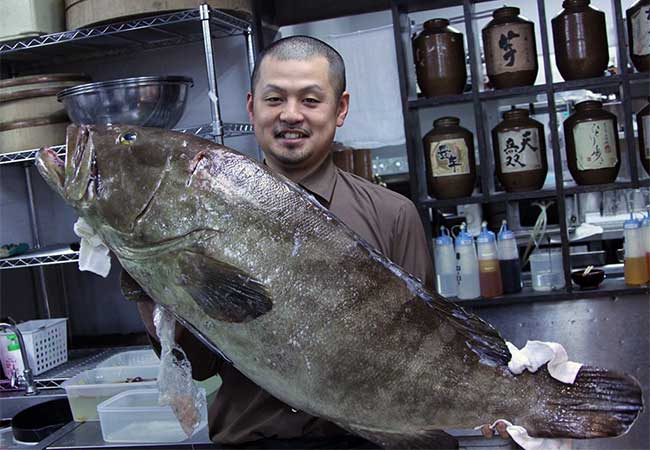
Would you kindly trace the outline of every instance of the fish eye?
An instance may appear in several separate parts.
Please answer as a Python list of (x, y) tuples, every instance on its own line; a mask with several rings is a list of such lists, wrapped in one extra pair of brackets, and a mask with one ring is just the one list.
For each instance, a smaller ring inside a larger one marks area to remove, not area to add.
[(130, 145), (134, 144), (137, 139), (137, 134), (134, 132), (127, 132), (120, 135), (119, 139), (119, 143), (125, 145)]

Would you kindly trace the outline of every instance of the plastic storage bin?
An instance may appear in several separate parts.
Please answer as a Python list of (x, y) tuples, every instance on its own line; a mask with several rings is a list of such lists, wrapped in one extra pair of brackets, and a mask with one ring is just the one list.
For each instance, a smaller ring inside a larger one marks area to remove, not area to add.
[(160, 365), (160, 360), (156, 354), (152, 349), (143, 349), (141, 350), (131, 350), (122, 352), (114, 355), (101, 362), (97, 366), (97, 368), (109, 367), (158, 366)]
[[(159, 406), (158, 401), (159, 393), (157, 389), (140, 389), (122, 392), (97, 406), (104, 441), (114, 443), (148, 443), (179, 442), (188, 439), (170, 406)], [(205, 442), (209, 441), (207, 429), (207, 409), (205, 405), (201, 412), (200, 424), (195, 430), (192, 437), (200, 437), (200, 433), (204, 434)], [(205, 389), (199, 389), (200, 394), (205, 398)]]
[[(73, 419), (78, 422), (85, 421), (98, 421), (97, 405), (123, 391), (157, 387), (158, 367), (150, 366), (148, 367), (133, 367), (99, 368), (86, 371), (79, 374), (63, 383), (73, 415)], [(142, 381), (133, 382), (138, 376)]]
[[(48, 370), (64, 363), (68, 361), (67, 342), (67, 335), (66, 318), (60, 318), (56, 319), (34, 320), (22, 323), (17, 326), (23, 337), (30, 367), (34, 375), (38, 375)], [(5, 349), (9, 343), (8, 335), (14, 334), (8, 330), (0, 333), (0, 346)]]
[(563, 269), (562, 254), (560, 250), (553, 250), (543, 249), (535, 252), (530, 256), (530, 261), (532, 284), (533, 289), (537, 291), (549, 291), (565, 287), (565, 282)]

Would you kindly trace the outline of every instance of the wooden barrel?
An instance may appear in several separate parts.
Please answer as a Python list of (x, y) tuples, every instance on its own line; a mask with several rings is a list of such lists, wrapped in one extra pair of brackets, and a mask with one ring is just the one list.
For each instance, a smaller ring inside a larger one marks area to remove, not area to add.
[(203, 3), (207, 3), (213, 8), (221, 10), (244, 19), (252, 18), (252, 0), (120, 0), (65, 0), (66, 29), (71, 30), (107, 22), (117, 22), (140, 16), (158, 15), (175, 11), (196, 8)]

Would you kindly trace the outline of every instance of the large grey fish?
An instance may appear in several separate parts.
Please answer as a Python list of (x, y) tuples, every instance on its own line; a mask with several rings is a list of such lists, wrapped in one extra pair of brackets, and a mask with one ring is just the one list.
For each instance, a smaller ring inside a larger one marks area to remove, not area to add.
[(142, 289), (232, 362), (236, 368), (264, 389), (295, 408), (326, 419), (386, 447), (425, 448), (433, 446), (438, 428), (471, 428), (501, 418), (526, 428), (533, 437), (591, 438), (620, 435), (628, 430), (642, 409), (642, 394), (638, 382), (627, 375), (584, 365), (572, 386), (552, 379), (545, 370), (515, 376), (506, 368), (511, 356), (502, 338), (488, 323), (423, 288), (421, 283), (376, 251), (296, 185), (236, 151), (193, 136), (168, 131), (127, 126), (69, 127), (65, 164), (51, 151), (41, 150), (36, 163), (44, 178), (95, 230)]

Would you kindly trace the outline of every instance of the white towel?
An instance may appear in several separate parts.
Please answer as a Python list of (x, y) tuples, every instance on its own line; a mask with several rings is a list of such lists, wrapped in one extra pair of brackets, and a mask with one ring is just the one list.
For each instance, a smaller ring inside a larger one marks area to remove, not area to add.
[(81, 238), (79, 261), (78, 265), (81, 271), (89, 271), (106, 278), (111, 269), (111, 261), (108, 248), (92, 228), (81, 216), (74, 224), (74, 231), (77, 236)]

